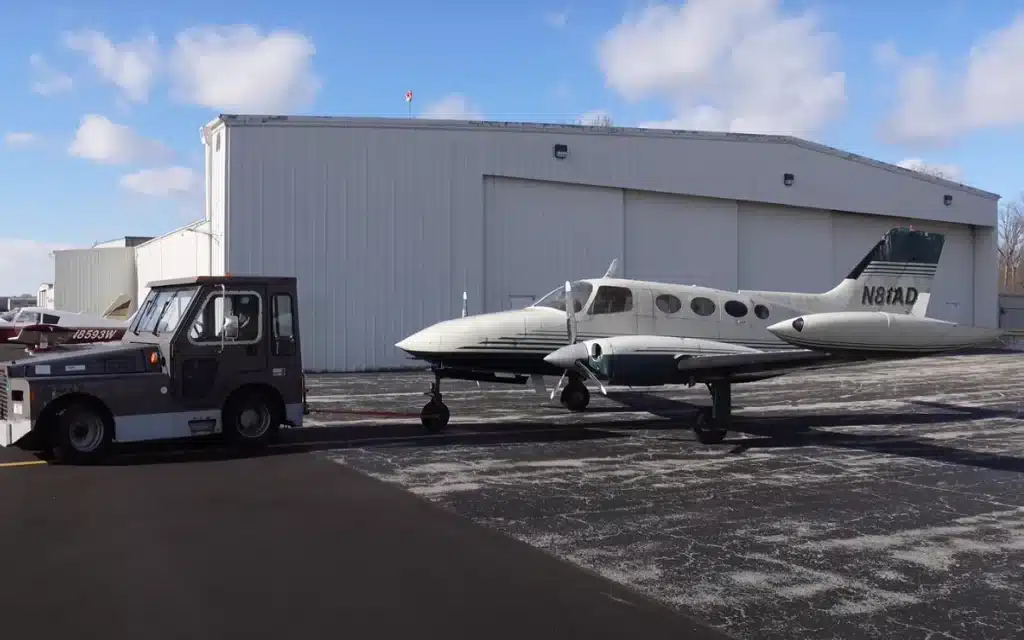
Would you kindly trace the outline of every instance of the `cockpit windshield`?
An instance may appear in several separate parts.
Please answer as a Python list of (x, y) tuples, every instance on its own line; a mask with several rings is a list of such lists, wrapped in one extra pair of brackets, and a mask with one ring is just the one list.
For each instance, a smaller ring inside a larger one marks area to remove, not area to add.
[[(574, 311), (578, 313), (588, 301), (593, 289), (593, 285), (586, 281), (576, 281), (571, 283), (572, 292), (574, 303)], [(547, 307), (565, 311), (566, 307), (566, 299), (564, 285), (552, 291), (531, 306), (538, 307)]]

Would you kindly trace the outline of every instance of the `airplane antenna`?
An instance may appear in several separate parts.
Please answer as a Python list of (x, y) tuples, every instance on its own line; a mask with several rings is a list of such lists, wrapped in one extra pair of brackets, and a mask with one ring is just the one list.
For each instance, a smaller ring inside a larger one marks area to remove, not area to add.
[(614, 258), (610, 264), (606, 272), (603, 277), (608, 278), (615, 278), (619, 277), (619, 262), (618, 258)]
[(468, 313), (467, 302), (468, 298), (467, 291), (464, 290), (462, 293), (462, 305), (461, 316), (466, 317)]

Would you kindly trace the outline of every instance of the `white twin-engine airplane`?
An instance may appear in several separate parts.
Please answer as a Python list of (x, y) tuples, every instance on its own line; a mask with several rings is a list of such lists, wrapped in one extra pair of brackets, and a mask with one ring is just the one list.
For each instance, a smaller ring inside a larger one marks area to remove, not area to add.
[[(829, 368), (872, 360), (914, 358), (986, 344), (1003, 335), (1000, 330), (958, 324), (925, 317), (932, 283), (944, 244), (944, 235), (905, 228), (891, 229), (835, 289), (819, 294), (743, 290), (736, 292), (697, 286), (622, 279), (613, 276), (617, 266), (614, 260), (605, 277), (568, 282), (527, 308), (451, 319), (428, 327), (396, 343), (396, 347), (431, 364), (435, 376), (420, 418), (427, 431), (436, 432), (445, 428), (450, 415), (439, 388), (442, 378), (521, 383), (532, 377), (539, 393), (543, 390), (543, 375), (562, 375), (551, 394), (552, 399), (565, 380), (560, 402), (571, 411), (584, 411), (591, 396), (584, 381), (591, 380), (606, 394), (605, 385), (644, 386), (705, 383), (711, 393), (711, 406), (699, 410), (694, 428), (699, 442), (716, 445), (725, 438), (731, 417), (731, 384), (758, 381), (808, 369)], [(514, 378), (501, 378), (498, 373), (515, 374)]]

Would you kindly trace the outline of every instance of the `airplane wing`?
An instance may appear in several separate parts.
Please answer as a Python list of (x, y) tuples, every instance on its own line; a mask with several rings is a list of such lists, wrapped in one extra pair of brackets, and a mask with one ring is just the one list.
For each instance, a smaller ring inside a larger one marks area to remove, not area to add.
[(565, 370), (573, 369), (584, 376), (612, 385), (634, 386), (753, 381), (783, 375), (790, 372), (829, 368), (868, 361), (909, 359), (983, 345), (995, 338), (1001, 330), (961, 325), (930, 318), (872, 312), (814, 313), (773, 325), (767, 330), (780, 338), (784, 345), (765, 350), (709, 339), (646, 335), (623, 335), (589, 340), (564, 346), (545, 357), (546, 361)]
[(736, 381), (756, 380), (783, 375), (790, 372), (826, 368), (869, 360), (866, 356), (853, 354), (842, 354), (806, 349), (784, 349), (786, 350), (748, 352), (733, 354), (695, 356), (680, 354), (675, 356), (677, 376), (696, 382), (707, 382), (729, 378)]

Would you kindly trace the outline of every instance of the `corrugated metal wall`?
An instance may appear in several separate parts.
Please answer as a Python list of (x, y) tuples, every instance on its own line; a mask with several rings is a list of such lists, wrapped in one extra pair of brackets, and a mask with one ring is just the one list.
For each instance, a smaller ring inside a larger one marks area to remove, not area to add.
[(148, 283), (160, 280), (210, 274), (210, 237), (207, 233), (210, 225), (205, 221), (199, 221), (138, 246), (136, 250), (136, 260), (138, 279), (137, 300), (142, 301), (148, 292)]
[[(102, 314), (119, 295), (134, 296), (137, 290), (134, 247), (106, 248), (65, 250), (55, 252), (54, 304), (56, 308), (61, 310), (94, 314)], [(133, 300), (129, 313), (135, 310), (138, 300)]]
[[(541, 295), (564, 281), (566, 267), (551, 262), (552, 245), (571, 243), (605, 232), (616, 235), (623, 251), (626, 277), (696, 277), (720, 287), (745, 287), (754, 267), (737, 263), (738, 223), (736, 200), (785, 202), (790, 207), (855, 210), (902, 211), (906, 216), (969, 217), (982, 225), (995, 220), (995, 204), (977, 195), (958, 191), (951, 207), (935, 206), (949, 188), (884, 169), (781, 143), (638, 137), (571, 133), (553, 126), (549, 132), (518, 132), (501, 128), (468, 130), (267, 125), (228, 127), (226, 173), (214, 153), (207, 170), (212, 172), (210, 206), (216, 231), (224, 227), (227, 272), (298, 276), (305, 364), (313, 370), (354, 371), (413, 365), (392, 345), (410, 332), (459, 314), (463, 289), (468, 290), (470, 314), (493, 308), (515, 291), (491, 291), (500, 278), (492, 271), (514, 267), (526, 257), (539, 273), (499, 286), (535, 287)], [(521, 191), (549, 194), (544, 206), (565, 208), (565, 216), (546, 215), (529, 197), (505, 206), (500, 223), (490, 219), (487, 184), (527, 184)], [(622, 227), (602, 231), (606, 216), (585, 198), (561, 201), (557, 194), (585, 190), (584, 185), (611, 187)], [(509, 256), (496, 265), (485, 254), (499, 235)], [(552, 157), (553, 143), (567, 143), (570, 155), (563, 161)], [(781, 171), (797, 174), (793, 188), (782, 186)], [(796, 214), (788, 228), (799, 235), (800, 216)], [(995, 290), (987, 302), (995, 324)], [(708, 266), (726, 254), (730, 257), (708, 273)], [(988, 276), (974, 265), (971, 272), (978, 281)], [(217, 190), (223, 173), (229, 182), (225, 192)], [(819, 283), (797, 282), (796, 291)], [(858, 244), (858, 259), (868, 249)], [(781, 288), (777, 277), (768, 288)]]

